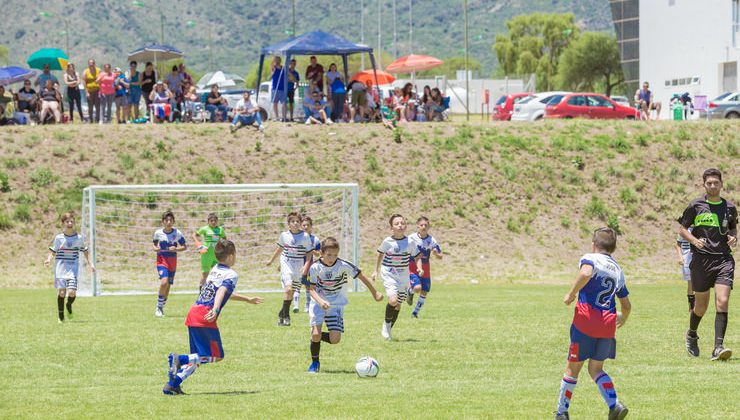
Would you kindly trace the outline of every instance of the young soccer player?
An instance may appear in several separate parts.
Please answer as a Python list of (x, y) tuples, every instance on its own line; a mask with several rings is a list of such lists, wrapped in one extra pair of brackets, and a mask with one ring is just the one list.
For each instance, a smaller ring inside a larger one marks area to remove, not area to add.
[[(311, 332), (310, 349), (312, 362), (308, 369), (309, 373), (318, 373), (320, 369), (319, 355), (322, 340), (332, 345), (339, 343), (344, 332), (344, 307), (348, 304), (347, 291), (349, 278), (359, 278), (363, 283), (376, 301), (382, 301), (383, 295), (375, 289), (370, 281), (362, 274), (360, 269), (348, 262), (338, 258), (339, 250), (339, 243), (334, 237), (328, 237), (321, 244), (321, 258), (311, 265), (308, 276), (303, 276), (303, 283), (307, 288), (307, 293), (313, 296), (309, 309)], [(325, 322), (329, 332), (322, 332), (322, 326)]]
[[(609, 409), (608, 420), (622, 420), (628, 413), (628, 409), (618, 401), (612, 380), (603, 370), (604, 361), (608, 358), (614, 359), (616, 355), (616, 328), (623, 326), (629, 316), (631, 309), (624, 273), (611, 255), (616, 248), (616, 234), (613, 229), (605, 227), (595, 230), (592, 240), (592, 253), (583, 255), (580, 260), (580, 270), (570, 290), (564, 297), (564, 304), (569, 305), (577, 299), (574, 316), (570, 331), (570, 345), (567, 364), (561, 384), (555, 420), (569, 420), (568, 410), (577, 379), (584, 362), (588, 359), (588, 372), (596, 384)], [(616, 311), (615, 294), (619, 301), (622, 313)]]
[(169, 395), (184, 394), (180, 386), (182, 382), (195, 372), (198, 366), (202, 364), (217, 362), (223, 359), (224, 353), (217, 323), (220, 313), (229, 299), (243, 301), (252, 304), (258, 304), (262, 302), (261, 297), (249, 297), (234, 293), (238, 278), (237, 273), (231, 268), (236, 260), (235, 245), (231, 241), (224, 239), (219, 239), (213, 249), (219, 264), (212, 268), (199, 296), (189, 311), (185, 323), (188, 328), (190, 344), (190, 354), (185, 355), (170, 353), (168, 357), (169, 369), (168, 373), (169, 379), (163, 389), (163, 393)]
[[(320, 256), (321, 245), (318, 237), (312, 234), (312, 218), (308, 216), (303, 216), (301, 226), (304, 232), (308, 233), (314, 246), (311, 258)], [(301, 292), (300, 288), (294, 292), (293, 302), (293, 306), (292, 310), (294, 314), (299, 312), (299, 304)], [(310, 294), (306, 293), (304, 312), (308, 312), (311, 299)]]
[(291, 212), (287, 217), (289, 230), (281, 233), (278, 239), (276, 251), (265, 265), (270, 266), (277, 256), (280, 255), (281, 283), (284, 291), (282, 307), (278, 314), (278, 326), (290, 326), (290, 308), (294, 291), (300, 289), (302, 276), (307, 272), (312, 262), (311, 254), (314, 248), (309, 234), (301, 230), (301, 216), (295, 212)]
[[(693, 310), (695, 302), (695, 296), (691, 285), (690, 266), (692, 258), (690, 243), (679, 235), (677, 239), (675, 247), (678, 257), (677, 262), (682, 268), (683, 279), (687, 284), (687, 297), (689, 309), (689, 313)], [(691, 232), (691, 227), (687, 230)]]
[(50, 265), (52, 257), (55, 257), (54, 283), (57, 290), (58, 323), (64, 322), (65, 317), (64, 310), (65, 306), (64, 299), (68, 295), (66, 306), (70, 320), (73, 316), (72, 306), (76, 297), (79, 260), (79, 253), (83, 252), (92, 272), (96, 271), (94, 265), (90, 262), (88, 250), (84, 243), (83, 237), (75, 230), (75, 220), (73, 214), (68, 212), (61, 215), (61, 220), (64, 226), (63, 232), (55, 236), (49, 248), (50, 251), (44, 263), (45, 268)]
[(202, 276), (200, 282), (200, 287), (202, 287), (210, 271), (218, 262), (215, 257), (214, 248), (220, 238), (226, 239), (225, 231), (223, 227), (218, 225), (218, 216), (214, 213), (210, 213), (207, 217), (207, 224), (195, 231), (192, 235), (193, 239), (198, 250), (201, 255), (201, 260)]
[(153, 236), (153, 249), (157, 254), (156, 265), (160, 283), (157, 304), (155, 312), (155, 317), (164, 317), (163, 309), (167, 300), (171, 286), (174, 282), (177, 263), (177, 253), (187, 250), (185, 238), (178, 229), (174, 228), (175, 217), (172, 211), (168, 210), (163, 213), (161, 220), (163, 228), (156, 230)]
[(379, 247), (375, 270), (372, 275), (372, 280), (375, 281), (379, 268), (388, 299), (385, 311), (385, 316), (381, 331), (381, 336), (388, 341), (392, 340), (391, 331), (398, 317), (401, 306), (406, 297), (407, 290), (409, 286), (409, 264), (412, 259), (417, 266), (417, 272), (420, 276), (424, 277), (424, 270), (422, 266), (418, 244), (404, 235), (407, 227), (405, 219), (400, 214), (393, 214), (389, 221), (392, 231), (392, 236), (385, 238)]
[(417, 232), (410, 235), (410, 239), (418, 244), (424, 275), (420, 275), (417, 271), (416, 264), (409, 264), (410, 278), (410, 284), (407, 301), (409, 305), (413, 304), (414, 293), (420, 293), (416, 305), (412, 313), (413, 317), (418, 318), (418, 314), (423, 306), (425, 302), (426, 297), (430, 290), (431, 284), (430, 257), (433, 255), (438, 259), (442, 258), (441, 248), (437, 242), (429, 232), (430, 223), (428, 217), (422, 216), (417, 219)]
[[(737, 246), (737, 223), (738, 215), (736, 206), (731, 202), (721, 197), (722, 184), (722, 173), (719, 169), (711, 168), (704, 171), (702, 177), (706, 194), (690, 203), (679, 219), (679, 235), (691, 243), (692, 261), (690, 269), (692, 287), (695, 294), (695, 305), (690, 315), (689, 328), (685, 336), (687, 353), (694, 357), (699, 357), (697, 328), (709, 305), (710, 289), (714, 286), (716, 314), (714, 350), (710, 360), (728, 360), (733, 352), (723, 346), (728, 320), (729, 299), (733, 285), (735, 264), (731, 248)], [(689, 233), (688, 228), (693, 226), (693, 230)]]

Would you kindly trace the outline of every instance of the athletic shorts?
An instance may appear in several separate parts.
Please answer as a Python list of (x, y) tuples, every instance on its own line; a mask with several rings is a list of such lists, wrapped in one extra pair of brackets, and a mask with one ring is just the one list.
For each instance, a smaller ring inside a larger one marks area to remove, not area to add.
[(209, 248), (207, 253), (201, 255), (201, 271), (204, 273), (210, 272), (213, 267), (218, 264), (213, 248)]
[(57, 289), (62, 289), (77, 290), (77, 278), (55, 278), (55, 282), (54, 280), (56, 290)]
[(408, 285), (409, 287), (409, 274), (407, 269), (402, 269), (384, 266), (381, 266), (381, 276), (386, 293), (389, 298), (393, 295), (397, 296), (398, 302), (401, 303), (406, 300)]
[(323, 310), (321, 306), (316, 301), (312, 300), (309, 305), (310, 326), (321, 326), (325, 321), (328, 331), (338, 331), (342, 333), (344, 332), (344, 323), (343, 319), (344, 305), (331, 305), (328, 310)]
[(692, 287), (695, 292), (706, 292), (717, 284), (733, 287), (735, 262), (732, 255), (710, 255), (694, 253), (690, 266)]
[(175, 270), (170, 270), (167, 266), (161, 265), (157, 265), (157, 269), (159, 278), (161, 280), (167, 278), (170, 285), (174, 284)]
[(295, 104), (294, 103), (295, 90), (289, 90), (287, 93), (287, 103), (291, 104)]
[(274, 90), (272, 93), (273, 96), (271, 102), (276, 104), (277, 103), (286, 103), (286, 92), (283, 90)]
[(224, 353), (219, 330), (216, 328), (192, 327), (188, 327), (190, 346), (190, 353), (196, 353), (201, 357), (205, 357), (224, 358)]
[(426, 292), (430, 292), (431, 286), (431, 279), (429, 278), (421, 277), (417, 274), (412, 273), (410, 276), (410, 288), (413, 288), (421, 284), (422, 291)]
[(281, 284), (283, 289), (291, 287), (293, 291), (300, 290), (302, 285), (302, 278), (301, 271), (303, 267), (303, 261), (298, 259), (294, 259), (295, 263), (286, 263), (281, 258)]
[(692, 260), (692, 256), (693, 254), (691, 252), (687, 252), (683, 254), (684, 263), (682, 269), (683, 278), (685, 281), (689, 282), (691, 281), (690, 264)]
[(614, 359), (616, 355), (616, 338), (597, 338), (591, 337), (581, 332), (573, 325), (571, 325), (570, 336), (570, 344), (568, 356), (568, 361), (575, 362), (584, 361), (588, 359), (599, 361), (603, 361), (607, 359)]

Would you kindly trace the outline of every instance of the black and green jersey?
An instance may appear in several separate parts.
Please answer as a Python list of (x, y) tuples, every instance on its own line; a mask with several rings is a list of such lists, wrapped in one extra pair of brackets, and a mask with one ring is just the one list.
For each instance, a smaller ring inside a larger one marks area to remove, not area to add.
[(727, 234), (736, 231), (738, 215), (737, 210), (734, 204), (724, 199), (718, 202), (709, 202), (705, 196), (692, 201), (684, 211), (678, 222), (686, 228), (693, 226), (692, 234), (698, 239), (705, 241), (705, 247), (701, 250), (691, 246), (692, 252), (703, 254), (728, 255), (732, 253), (727, 242)]

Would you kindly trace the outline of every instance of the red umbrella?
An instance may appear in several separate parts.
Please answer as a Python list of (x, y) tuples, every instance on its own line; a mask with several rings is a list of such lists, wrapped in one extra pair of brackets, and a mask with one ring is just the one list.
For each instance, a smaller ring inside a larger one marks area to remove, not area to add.
[(386, 70), (393, 73), (414, 73), (430, 69), (442, 65), (443, 61), (434, 57), (423, 55), (418, 55), (412, 54), (398, 59), (386, 67)]
[[(357, 73), (352, 76), (350, 80), (353, 81), (359, 81), (367, 85), (375, 85), (375, 73), (371, 70), (365, 70)], [(377, 83), (381, 85), (387, 84), (391, 84), (395, 81), (395, 77), (388, 73), (381, 70), (377, 70)]]

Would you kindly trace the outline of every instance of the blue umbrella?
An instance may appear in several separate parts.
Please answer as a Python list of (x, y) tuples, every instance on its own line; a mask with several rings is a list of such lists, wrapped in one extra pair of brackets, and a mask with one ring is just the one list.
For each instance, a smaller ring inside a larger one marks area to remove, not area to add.
[(184, 56), (183, 52), (169, 45), (151, 44), (153, 45), (146, 46), (133, 51), (128, 54), (128, 60), (131, 61), (143, 62), (160, 60), (164, 61), (172, 59), (179, 58)]
[(34, 70), (27, 69), (20, 67), (14, 66), (9, 67), (0, 67), (0, 85), (7, 85), (23, 81), (30, 79), (34, 77), (36, 73)]

